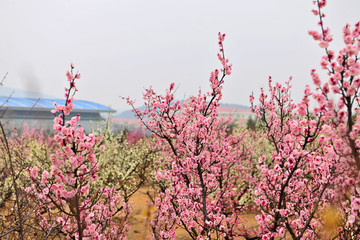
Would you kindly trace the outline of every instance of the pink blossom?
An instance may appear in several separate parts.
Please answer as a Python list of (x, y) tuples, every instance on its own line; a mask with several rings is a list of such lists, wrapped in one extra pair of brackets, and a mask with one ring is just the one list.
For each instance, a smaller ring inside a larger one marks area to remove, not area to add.
[(100, 151), (105, 151), (106, 148), (105, 145), (101, 145), (100, 147)]
[(30, 176), (32, 179), (36, 179), (38, 176), (38, 168), (39, 167), (35, 166), (31, 169), (30, 170)]
[(320, 47), (323, 48), (327, 48), (329, 46), (329, 42), (327, 41), (321, 41), (319, 44)]

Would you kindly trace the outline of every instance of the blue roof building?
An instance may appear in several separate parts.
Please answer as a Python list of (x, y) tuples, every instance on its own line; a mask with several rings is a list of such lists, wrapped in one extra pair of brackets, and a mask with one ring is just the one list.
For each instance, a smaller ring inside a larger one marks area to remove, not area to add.
[[(52, 128), (54, 116), (51, 112), (54, 107), (54, 101), (59, 105), (64, 105), (65, 99), (54, 98), (48, 95), (0, 86), (0, 120), (8, 122), (11, 127), (19, 128), (20, 130), (22, 124), (27, 123), (30, 127), (43, 128), (47, 130)], [(113, 109), (97, 103), (89, 101), (75, 99), (74, 102), (73, 110), (68, 118), (69, 119), (73, 116), (81, 115), (80, 123), (85, 130), (90, 130), (90, 122), (98, 122), (106, 119), (100, 116), (106, 114), (108, 115), (115, 112)]]

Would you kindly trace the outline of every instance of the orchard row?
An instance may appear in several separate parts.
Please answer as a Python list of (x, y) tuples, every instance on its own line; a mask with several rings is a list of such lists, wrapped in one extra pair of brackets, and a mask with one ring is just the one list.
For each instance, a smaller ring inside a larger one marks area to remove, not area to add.
[[(315, 69), (311, 70), (313, 89), (307, 85), (301, 102), (296, 103), (290, 98), (291, 78), (283, 84), (274, 83), (269, 76), (269, 91), (262, 89), (259, 97), (249, 96), (253, 111), (257, 114), (258, 120), (255, 129), (238, 128), (230, 132), (228, 127), (231, 120), (220, 117), (218, 113), (225, 77), (231, 74), (232, 66), (224, 53), (223, 42), (226, 35), (218, 33), (219, 49), (218, 57), (222, 69), (212, 71), (210, 78), (210, 90), (205, 93), (201, 92), (182, 103), (174, 99), (174, 83), (162, 94), (157, 94), (151, 87), (144, 92), (145, 110), (135, 109), (133, 100), (126, 98), (141, 123), (151, 133), (153, 137), (132, 143), (121, 135), (115, 136), (106, 129), (101, 132), (86, 134), (80, 124), (80, 116), (66, 119), (73, 107), (73, 98), (77, 90), (75, 84), (81, 75), (75, 73), (73, 64), (67, 75), (69, 85), (65, 94), (66, 100), (65, 105), (54, 105), (54, 138), (46, 139), (28, 129), (22, 136), (6, 136), (2, 128), (1, 156), (2, 168), (0, 175), (2, 192), (0, 205), (4, 206), (12, 202), (10, 213), (1, 216), (0, 238), (23, 239), (33, 238), (42, 239), (61, 237), (72, 239), (125, 239), (129, 228), (128, 219), (131, 209), (130, 197), (145, 183), (149, 184), (156, 190), (148, 204), (155, 209), (148, 218), (153, 239), (175, 239), (179, 228), (185, 231), (190, 239), (281, 239), (286, 237), (293, 239), (360, 239), (360, 136), (359, 96), (360, 92), (360, 22), (351, 27), (348, 23), (343, 30), (344, 48), (337, 53), (329, 48), (333, 38), (324, 23), (326, 0), (316, 0), (313, 12), (319, 19), (319, 31), (312, 30), (308, 32), (325, 52), (320, 62), (322, 68), (329, 76), (323, 81)], [(258, 226), (250, 228), (242, 215), (255, 212)]]

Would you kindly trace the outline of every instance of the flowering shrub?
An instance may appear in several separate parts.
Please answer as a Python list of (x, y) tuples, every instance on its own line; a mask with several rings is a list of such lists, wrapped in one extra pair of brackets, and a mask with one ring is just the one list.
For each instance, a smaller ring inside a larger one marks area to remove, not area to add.
[(102, 145), (106, 149), (99, 155), (98, 160), (99, 168), (102, 170), (98, 172), (98, 179), (93, 184), (100, 188), (105, 186), (112, 187), (116, 186), (116, 188), (121, 190), (124, 197), (126, 200), (130, 197), (147, 181), (151, 178), (152, 167), (154, 163), (155, 154), (153, 149), (149, 146), (154, 143), (150, 138), (149, 140), (143, 139), (136, 139), (136, 142), (132, 142), (136, 138), (131, 138), (130, 142), (121, 134), (114, 136), (107, 128), (103, 132)]
[(143, 129), (139, 128), (137, 129), (135, 129), (131, 131), (126, 134), (126, 139), (129, 144), (135, 144), (140, 140), (144, 138), (145, 138), (145, 133)]
[[(67, 73), (69, 84), (65, 94), (66, 100), (64, 105), (55, 105), (55, 110), (51, 111), (56, 115), (54, 120), (55, 140), (60, 146), (55, 153), (50, 156), (51, 163), (51, 167), (50, 171), (45, 170), (40, 174), (37, 166), (27, 169), (29, 175), (33, 182), (32, 187), (25, 190), (30, 194), (33, 194), (42, 210), (37, 210), (37, 215), (41, 220), (40, 224), (43, 230), (48, 236), (53, 235), (60, 234), (72, 239), (121, 239), (125, 238), (128, 227), (127, 222), (127, 217), (130, 212), (130, 206), (124, 202), (120, 192), (116, 190), (116, 187), (109, 188), (93, 189), (90, 184), (98, 179), (99, 166), (97, 160), (97, 154), (100, 154), (95, 149), (101, 140), (101, 134), (97, 137), (93, 134), (86, 135), (79, 124), (80, 116), (74, 117), (69, 121), (66, 121), (66, 117), (71, 111), (73, 107), (73, 96), (76, 91), (75, 80), (80, 78), (80, 74), (73, 74), (74, 65), (71, 65), (71, 71)], [(116, 213), (121, 215), (120, 223), (115, 224), (114, 219)], [(99, 146), (100, 150), (104, 150), (104, 146)]]
[[(223, 68), (221, 71), (217, 70), (211, 73), (210, 82), (211, 91), (206, 94), (200, 93), (182, 104), (178, 101), (174, 101), (174, 84), (172, 83), (164, 96), (158, 95), (150, 88), (146, 90), (144, 97), (147, 108), (143, 111), (133, 109), (136, 115), (147, 129), (151, 131), (159, 143), (158, 147), (164, 151), (164, 157), (159, 159), (159, 167), (155, 170), (159, 188), (158, 196), (154, 200), (154, 204), (157, 210), (152, 223), (153, 239), (175, 239), (178, 226), (185, 230), (191, 239), (224, 239), (240, 236), (242, 225), (240, 219), (240, 213), (244, 210), (244, 206), (240, 204), (242, 196), (247, 192), (248, 187), (246, 183), (246, 171), (242, 168), (241, 161), (248, 160), (249, 148), (240, 143), (243, 135), (234, 136), (225, 131), (230, 119), (226, 120), (218, 117), (217, 109), (222, 95), (222, 86), (225, 76), (231, 74), (231, 65), (224, 55), (223, 46), (224, 35), (219, 33), (219, 40), (220, 52), (218, 56)], [(128, 103), (133, 104), (129, 98)], [(242, 182), (242, 187), (238, 184)]]
[(323, 123), (322, 114), (314, 115), (309, 111), (308, 102), (308, 87), (305, 92), (305, 96), (298, 110), (296, 105), (289, 99), (290, 81), (284, 86), (277, 83), (274, 87), (270, 77), (269, 82), (270, 95), (269, 100), (263, 89), (259, 99), (260, 104), (253, 107), (253, 111), (257, 113), (264, 127), (264, 133), (269, 142), (273, 145), (274, 149), (270, 159), (266, 160), (266, 156), (260, 156), (258, 167), (262, 171), (255, 187), (256, 203), (261, 211), (257, 218), (259, 225), (257, 235), (265, 239), (272, 239), (276, 237), (284, 237), (286, 231), (295, 239), (311, 239), (315, 238), (317, 227), (322, 224), (318, 221), (318, 208), (325, 203), (327, 190), (330, 185), (335, 173), (335, 160), (329, 157), (328, 141), (318, 141)]
[[(332, 158), (339, 158), (339, 164), (335, 167), (343, 173), (338, 177), (335, 192), (335, 196), (338, 203), (338, 210), (342, 215), (342, 223), (338, 230), (339, 234), (338, 239), (359, 239), (360, 235), (360, 215), (359, 211), (360, 207), (359, 177), (360, 163), (360, 143), (359, 134), (360, 128), (359, 109), (360, 65), (359, 61), (360, 41), (360, 22), (357, 22), (353, 28), (348, 23), (343, 29), (343, 39), (345, 47), (339, 51), (337, 55), (329, 48), (333, 37), (332, 36), (329, 29), (325, 27), (323, 20), (325, 16), (323, 9), (326, 5), (327, 1), (315, 1), (317, 8), (313, 10), (313, 14), (319, 16), (321, 32), (313, 31), (308, 32), (319, 44), (325, 50), (325, 54), (321, 59), (321, 67), (328, 73), (329, 79), (323, 83), (315, 69), (311, 70), (311, 74), (313, 81), (316, 86), (316, 91), (313, 95), (319, 106), (313, 112), (323, 114), (325, 118), (324, 132), (322, 140), (331, 145), (331, 150)], [(336, 98), (332, 98), (335, 94)]]
[[(329, 47), (332, 37), (329, 29), (325, 28), (323, 21), (325, 16), (322, 10), (326, 5), (326, 0), (314, 1), (316, 7), (312, 12), (319, 17), (321, 32), (310, 30), (309, 34), (319, 43), (320, 47), (325, 49), (326, 54), (321, 58), (321, 66), (329, 73), (329, 80), (323, 84), (315, 69), (311, 70), (311, 76), (316, 87), (316, 92), (312, 92), (307, 85), (303, 100), (297, 105), (292, 102), (288, 93), (290, 86), (288, 81), (285, 87), (278, 84), (272, 87), (270, 78), (269, 83), (270, 96), (268, 101), (266, 95), (263, 90), (259, 99), (260, 104), (252, 109), (257, 113), (265, 128), (264, 133), (275, 148), (270, 161), (261, 156), (258, 163), (263, 173), (256, 188), (257, 204), (261, 210), (261, 214), (257, 216), (260, 227), (256, 237), (264, 239), (273, 239), (277, 237), (283, 237), (286, 231), (294, 239), (316, 239), (326, 237), (336, 239), (359, 239), (359, 191), (358, 193), (360, 164), (359, 151), (359, 124), (358, 111), (359, 103), (358, 98), (360, 82), (360, 66), (358, 54), (360, 47), (359, 39), (360, 31), (359, 22), (352, 31), (349, 24), (344, 27), (344, 42), (347, 46), (339, 52), (338, 57)], [(318, 103), (318, 107), (309, 108), (310, 96)], [(337, 230), (329, 229), (329, 218), (335, 219), (333, 226)], [(335, 94), (338, 98), (337, 102), (329, 94)], [(328, 216), (329, 211), (333, 213), (332, 217)], [(255, 100), (251, 95), (251, 101)]]
[(36, 164), (42, 169), (50, 167), (48, 157), (52, 150), (51, 146), (47, 145), (52, 141), (48, 141), (43, 137), (42, 132), (38, 132), (25, 126), (20, 136), (13, 131), (10, 137), (7, 137), (1, 122), (0, 124), (1, 128), (0, 161), (0, 206), (5, 209), (4, 215), (0, 215), (0, 238), (18, 238), (20, 239), (33, 238), (37, 236), (35, 222), (30, 217), (35, 210), (37, 205), (29, 200), (27, 194), (22, 190), (31, 185), (31, 181), (28, 177), (26, 169)]

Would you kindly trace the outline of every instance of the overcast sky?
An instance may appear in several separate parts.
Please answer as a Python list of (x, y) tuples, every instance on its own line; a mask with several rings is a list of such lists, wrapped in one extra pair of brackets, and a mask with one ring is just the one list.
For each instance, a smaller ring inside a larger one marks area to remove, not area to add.
[[(258, 93), (260, 87), (266, 87), (269, 74), (276, 81), (283, 82), (293, 75), (293, 89), (292, 94), (296, 100), (300, 99), (305, 85), (311, 84), (310, 71), (313, 67), (320, 69), (319, 62), (323, 52), (306, 32), (310, 29), (320, 30), (317, 24), (318, 20), (311, 12), (312, 0), (225, 0), (219, 1), (203, 0), (23, 0), (0, 0), (0, 79), (8, 72), (4, 86), (40, 92), (57, 97), (62, 97), (66, 81), (65, 73), (72, 61), (83, 76), (78, 82), (79, 91), (75, 98), (101, 103), (115, 109), (126, 110), (129, 106), (118, 96), (130, 96), (137, 101), (137, 105), (141, 105), (144, 88), (151, 86), (162, 94), (172, 81), (179, 86), (176, 98), (181, 99), (197, 93), (198, 89), (208, 90), (208, 80), (212, 69), (220, 67), (216, 55), (218, 48), (217, 32), (226, 33), (225, 46), (226, 55), (233, 64), (233, 74), (225, 79), (223, 102), (249, 105), (248, 100), (252, 91)], [(342, 28), (346, 22), (353, 24), (360, 19), (360, 0), (329, 0), (326, 9), (325, 24), (331, 28), (335, 41), (330, 47), (338, 51), (342, 46)]]

